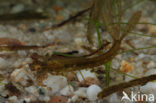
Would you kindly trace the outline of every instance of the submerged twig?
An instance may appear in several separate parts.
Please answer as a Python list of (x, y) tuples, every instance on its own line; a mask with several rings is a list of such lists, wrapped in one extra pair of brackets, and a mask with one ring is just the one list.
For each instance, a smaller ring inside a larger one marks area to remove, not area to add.
[(76, 14), (65, 20), (60, 23), (52, 25), (52, 26), (43, 30), (44, 31), (45, 31), (58, 28), (63, 26), (68, 23), (76, 19), (76, 18), (81, 16), (85, 13), (90, 10), (90, 8), (86, 8), (88, 9), (85, 9), (76, 13)]
[(123, 89), (135, 86), (139, 85), (143, 85), (150, 81), (156, 80), (156, 75), (151, 75), (149, 76), (140, 78), (126, 82), (111, 86), (107, 88), (105, 88), (102, 90), (103, 91), (99, 93), (98, 96), (99, 98), (103, 98), (110, 95), (111, 94), (116, 92), (119, 91), (123, 90)]
[[(101, 17), (101, 11), (103, 10), (102, 7), (103, 9), (104, 0), (94, 0), (93, 3), (92, 8), (91, 6), (90, 19), (93, 21), (99, 21), (99, 20)], [(87, 33), (87, 39), (92, 46), (93, 43), (93, 38), (94, 28), (94, 24), (92, 22), (88, 22)]]

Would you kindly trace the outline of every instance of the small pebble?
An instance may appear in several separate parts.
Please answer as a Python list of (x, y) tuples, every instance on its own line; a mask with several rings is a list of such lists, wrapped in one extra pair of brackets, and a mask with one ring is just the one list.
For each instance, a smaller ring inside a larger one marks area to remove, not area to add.
[(74, 94), (80, 97), (86, 98), (87, 96), (86, 92), (87, 94), (87, 88), (83, 87), (80, 87), (77, 91), (74, 92)]
[(87, 78), (84, 79), (86, 80), (81, 81), (79, 85), (82, 86), (86, 87), (87, 86), (91, 86), (89, 85), (95, 84), (99, 85), (100, 83), (98, 79), (96, 78), (91, 77), (87, 77)]
[(4, 69), (8, 67), (8, 63), (7, 60), (4, 59), (0, 57), (0, 69)]
[(149, 27), (149, 33), (150, 33), (154, 35), (156, 35), (156, 26), (154, 25), (153, 25)]
[(22, 68), (20, 69), (16, 69), (11, 73), (11, 77), (14, 82), (19, 83), (24, 86), (26, 86), (28, 84), (28, 80), (29, 80), (25, 70)]
[(24, 5), (22, 4), (18, 4), (14, 6), (13, 6), (12, 10), (9, 12), (14, 13), (18, 13), (24, 10)]
[(25, 89), (28, 93), (36, 95), (38, 95), (38, 91), (36, 87), (34, 86), (29, 86), (31, 87), (26, 87)]
[(97, 96), (100, 91), (101, 93), (102, 89), (97, 85), (92, 85), (88, 87), (87, 92), (87, 96), (90, 101), (95, 101), (99, 98)]
[(145, 93), (154, 94), (156, 97), (156, 82), (149, 82), (145, 85), (140, 87), (141, 92)]
[(81, 38), (75, 38), (75, 40), (74, 40), (77, 45), (83, 45), (83, 42)]
[(17, 101), (17, 96), (10, 96), (12, 97), (8, 97), (10, 98), (8, 99), (10, 103), (16, 103)]
[(156, 67), (156, 63), (153, 62), (155, 61), (150, 61), (148, 65), (147, 64), (147, 68), (152, 68)]
[(27, 55), (26, 51), (20, 50), (21, 51), (17, 51), (19, 56), (26, 56)]
[(110, 96), (109, 101), (111, 103), (120, 103), (121, 101), (119, 98), (118, 94), (116, 93), (114, 93)]
[(5, 85), (0, 85), (0, 90), (1, 96), (6, 97), (7, 99), (8, 95), (8, 91), (6, 91)]
[(67, 79), (65, 77), (61, 76), (54, 76), (49, 74), (47, 79), (43, 80), (43, 84), (47, 86), (47, 87), (51, 87), (52, 89), (52, 94), (54, 94), (60, 91), (60, 90), (66, 86), (67, 86)]
[(156, 69), (152, 69), (148, 70), (145, 74), (145, 76), (147, 76), (151, 75), (156, 74)]
[(31, 99), (27, 97), (25, 97), (24, 100), (26, 102), (30, 102)]
[(46, 102), (50, 101), (50, 97), (48, 96), (46, 96), (42, 99)]
[(127, 61), (123, 60), (121, 63), (121, 65), (120, 70), (123, 72), (127, 72), (125, 73), (130, 72), (133, 70), (133, 65)]
[[(93, 73), (88, 70), (81, 70), (81, 73), (80, 72), (76, 72), (78, 73), (76, 74), (78, 79), (80, 82), (84, 80), (83, 78), (84, 77), (85, 78), (90, 77), (97, 78), (95, 73)], [(82, 73), (82, 75), (80, 74)], [(83, 75), (83, 77), (81, 76)]]
[(60, 94), (64, 96), (71, 96), (72, 95), (74, 90), (72, 86), (70, 85), (68, 85), (60, 91)]
[(61, 96), (54, 96), (50, 99), (49, 103), (67, 103), (68, 99), (67, 97)]
[(120, 67), (119, 60), (115, 59), (113, 59), (111, 65), (112, 63), (112, 67), (115, 68), (119, 68)]
[(70, 99), (68, 99), (68, 103), (74, 103), (80, 98), (76, 95), (75, 95)]

